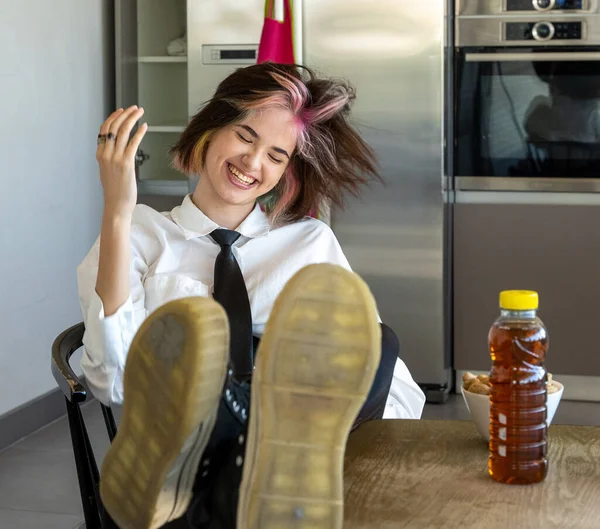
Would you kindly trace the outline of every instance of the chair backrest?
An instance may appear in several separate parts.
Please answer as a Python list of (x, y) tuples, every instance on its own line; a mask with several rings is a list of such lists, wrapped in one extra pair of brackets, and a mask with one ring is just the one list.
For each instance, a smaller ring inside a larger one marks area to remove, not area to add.
[[(87, 529), (101, 529), (103, 516), (101, 500), (99, 494), (99, 473), (92, 447), (80, 407), (81, 403), (86, 402), (88, 394), (84, 384), (70, 366), (70, 360), (73, 353), (83, 346), (83, 340), (85, 328), (83, 323), (79, 323), (61, 333), (53, 342), (51, 368), (54, 377), (65, 398), (71, 436), (83, 510)], [(111, 409), (101, 404), (102, 411), (109, 438), (111, 442), (116, 434), (116, 425)]]
[(83, 323), (79, 323), (62, 332), (54, 341), (52, 348), (52, 362), (51, 367), (52, 373), (60, 389), (68, 400), (75, 403), (84, 402), (87, 398), (87, 393), (85, 388), (74, 371), (70, 367), (69, 361), (73, 353), (83, 346), (83, 339), (85, 328)]
[[(85, 331), (84, 324), (81, 322), (62, 332), (55, 340), (52, 347), (52, 360), (51, 369), (54, 377), (61, 390), (67, 399), (73, 403), (81, 403), (87, 400), (87, 391), (84, 384), (79, 378), (70, 365), (70, 359), (74, 352), (83, 346), (83, 338)], [(110, 441), (114, 439), (117, 429), (112, 410), (101, 403), (102, 412)]]

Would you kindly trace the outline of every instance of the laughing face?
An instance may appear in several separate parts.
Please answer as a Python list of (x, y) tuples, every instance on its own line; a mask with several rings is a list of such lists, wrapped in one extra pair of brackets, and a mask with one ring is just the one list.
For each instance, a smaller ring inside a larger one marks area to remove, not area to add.
[(231, 206), (248, 206), (251, 210), (257, 198), (267, 193), (277, 185), (289, 163), (293, 151), (296, 145), (297, 129), (292, 112), (282, 109), (268, 109), (253, 113), (241, 122), (225, 127), (216, 133), (211, 140), (208, 148), (204, 165), (195, 195), (199, 194), (202, 198), (222, 207)]

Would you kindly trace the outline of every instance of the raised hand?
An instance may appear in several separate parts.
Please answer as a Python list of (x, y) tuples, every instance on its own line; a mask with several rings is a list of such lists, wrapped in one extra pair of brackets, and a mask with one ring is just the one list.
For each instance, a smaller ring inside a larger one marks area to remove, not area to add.
[(147, 124), (143, 123), (130, 139), (130, 134), (135, 124), (143, 116), (144, 110), (134, 105), (124, 110), (119, 109), (112, 113), (102, 125), (98, 137), (98, 146), (96, 156), (100, 170), (100, 177), (104, 193), (104, 209), (107, 214), (121, 216), (131, 216), (137, 200), (137, 188), (135, 174), (135, 158), (137, 150), (147, 130)]

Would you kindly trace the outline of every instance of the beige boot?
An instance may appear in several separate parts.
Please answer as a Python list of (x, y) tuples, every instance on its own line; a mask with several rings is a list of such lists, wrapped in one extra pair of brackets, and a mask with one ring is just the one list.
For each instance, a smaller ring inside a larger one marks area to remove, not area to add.
[(229, 351), (229, 333), (227, 317), (219, 304), (208, 298), (190, 297), (165, 304), (147, 318), (137, 333), (129, 350), (124, 377), (124, 404), (121, 425), (102, 466), (100, 492), (106, 510), (121, 529), (155, 529), (183, 515), (192, 497), (192, 488), (201, 457), (213, 429), (226, 374)]
[(380, 329), (374, 300), (367, 286), (360, 277), (340, 267), (324, 264), (307, 266), (291, 279), (277, 300), (259, 347), (252, 385), (250, 420), (237, 517), (237, 529), (340, 529), (343, 524), (343, 463), (346, 441), (354, 420), (367, 397), (380, 361)]

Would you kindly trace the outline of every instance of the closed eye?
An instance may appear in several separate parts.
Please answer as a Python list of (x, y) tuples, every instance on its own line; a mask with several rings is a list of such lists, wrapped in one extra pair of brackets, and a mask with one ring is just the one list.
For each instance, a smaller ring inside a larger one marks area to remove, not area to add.
[(241, 134), (238, 132), (236, 132), (236, 134), (241, 141), (248, 144), (252, 143), (252, 141), (246, 138)]
[(283, 160), (281, 160), (269, 154), (269, 157), (274, 163), (279, 164), (283, 163)]

